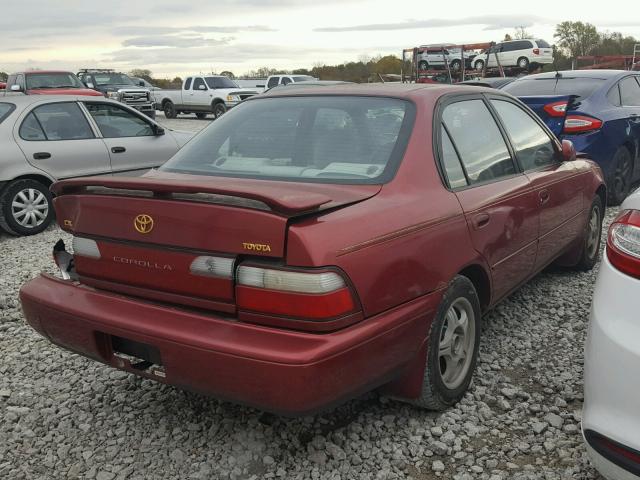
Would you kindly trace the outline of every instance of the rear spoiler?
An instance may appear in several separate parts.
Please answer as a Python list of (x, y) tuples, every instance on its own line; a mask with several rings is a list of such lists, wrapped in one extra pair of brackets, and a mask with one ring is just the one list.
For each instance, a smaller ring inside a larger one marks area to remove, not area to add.
[(65, 180), (54, 183), (50, 189), (55, 196), (72, 195), (121, 195), (141, 197), (156, 197), (160, 199), (169, 199), (202, 201), (202, 196), (215, 195), (253, 200), (262, 203), (274, 211), (286, 215), (297, 215), (318, 210), (322, 206), (332, 202), (332, 197), (319, 193), (314, 193), (294, 184), (287, 184), (286, 188), (282, 188), (282, 182), (266, 182), (255, 180), (241, 180), (222, 177), (210, 177), (199, 181), (136, 177), (114, 177), (99, 176)]

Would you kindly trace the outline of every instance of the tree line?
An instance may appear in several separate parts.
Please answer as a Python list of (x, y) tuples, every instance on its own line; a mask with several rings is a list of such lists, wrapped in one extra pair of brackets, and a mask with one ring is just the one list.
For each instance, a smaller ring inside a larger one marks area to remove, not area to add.
[[(635, 43), (640, 43), (634, 36), (626, 36), (619, 32), (598, 31), (595, 25), (578, 21), (566, 21), (558, 24), (555, 29), (554, 64), (545, 66), (545, 70), (564, 70), (572, 68), (572, 61), (580, 56), (591, 55), (632, 55)], [(336, 65), (317, 64), (310, 68), (302, 68), (290, 70), (283, 70), (266, 67), (262, 67), (237, 76), (232, 71), (223, 71), (219, 73), (232, 78), (265, 78), (270, 75), (283, 74), (309, 75), (324, 80), (339, 80), (363, 83), (380, 81), (380, 75), (389, 74), (400, 74), (403, 67), (403, 60), (395, 55), (378, 56), (374, 57), (361, 57), (359, 60)], [(161, 88), (179, 88), (182, 83), (182, 78), (176, 77), (172, 79), (155, 77), (150, 69), (133, 69), (129, 75), (142, 78)], [(513, 33), (505, 36), (505, 40), (528, 38), (537, 38), (522, 27), (516, 27)], [(0, 71), (0, 81), (6, 81), (7, 74)], [(405, 63), (404, 68), (409, 67)]]

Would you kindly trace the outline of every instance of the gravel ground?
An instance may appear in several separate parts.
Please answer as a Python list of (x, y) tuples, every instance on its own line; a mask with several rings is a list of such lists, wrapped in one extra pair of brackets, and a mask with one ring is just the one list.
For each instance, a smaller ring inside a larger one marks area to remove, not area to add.
[[(587, 274), (552, 269), (538, 276), (484, 318), (480, 362), (470, 391), (456, 407), (442, 413), (426, 412), (370, 393), (324, 415), (291, 420), (196, 395), (112, 369), (55, 347), (25, 325), (17, 297), (19, 286), (42, 270), (53, 271), (50, 250), (57, 239), (66, 236), (56, 226), (35, 237), (15, 238), (0, 233), (0, 479), (262, 479), (445, 479), (599, 479), (587, 460), (580, 433), (582, 398), (583, 350), (591, 295), (597, 269)], [(196, 130), (207, 122), (187, 118), (164, 123), (169, 127)], [(616, 211), (610, 209), (605, 224), (610, 222)]]

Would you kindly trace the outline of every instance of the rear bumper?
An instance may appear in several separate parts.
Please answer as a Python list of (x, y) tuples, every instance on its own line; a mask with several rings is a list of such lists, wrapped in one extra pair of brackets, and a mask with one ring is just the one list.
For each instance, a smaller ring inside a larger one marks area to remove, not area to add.
[[(241, 323), (231, 319), (167, 307), (93, 289), (47, 276), (41, 276), (23, 286), (20, 296), (26, 319), (32, 327), (55, 344), (112, 366), (180, 387), (281, 414), (293, 416), (304, 415), (328, 408), (387, 382), (399, 375), (416, 355), (425, 339), (440, 296), (439, 292), (421, 298), (340, 331), (327, 334), (314, 334), (282, 330)], [(111, 335), (154, 346), (160, 353), (166, 376), (160, 379), (150, 373), (140, 373), (114, 354), (111, 345)]]

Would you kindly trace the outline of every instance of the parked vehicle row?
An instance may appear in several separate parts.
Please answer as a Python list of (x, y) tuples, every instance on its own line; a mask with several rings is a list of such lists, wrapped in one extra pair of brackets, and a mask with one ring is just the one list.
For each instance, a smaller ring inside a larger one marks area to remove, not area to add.
[(151, 168), (159, 166), (171, 157), (191, 138), (192, 134), (165, 129), (134, 109), (100, 96), (58, 96), (20, 95), (0, 99), (0, 214), (0, 227), (12, 234), (29, 235), (38, 233), (46, 228), (53, 218), (52, 197), (48, 187), (56, 180), (97, 174), (108, 175), (139, 175)]

